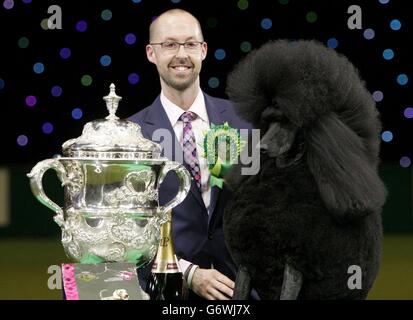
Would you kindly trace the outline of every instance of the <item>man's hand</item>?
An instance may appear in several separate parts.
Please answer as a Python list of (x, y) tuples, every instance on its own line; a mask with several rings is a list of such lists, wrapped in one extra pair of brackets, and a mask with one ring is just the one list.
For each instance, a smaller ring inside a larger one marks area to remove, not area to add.
[(229, 300), (233, 295), (233, 291), (235, 283), (230, 279), (216, 270), (214, 269), (207, 269), (197, 268), (193, 275), (192, 282), (192, 290), (200, 296), (209, 300)]

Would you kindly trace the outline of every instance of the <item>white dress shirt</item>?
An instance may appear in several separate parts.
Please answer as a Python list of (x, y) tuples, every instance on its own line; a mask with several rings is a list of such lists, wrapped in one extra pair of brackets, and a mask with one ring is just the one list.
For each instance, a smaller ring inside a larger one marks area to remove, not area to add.
[[(208, 131), (210, 129), (210, 125), (205, 103), (204, 95), (200, 89), (193, 103), (188, 110), (196, 114), (197, 118), (192, 123), (192, 129), (195, 136), (197, 148), (197, 155), (199, 162), (201, 175), (202, 195), (203, 200), (208, 213), (209, 214), (211, 191), (210, 182), (209, 184), (210, 173), (208, 167), (207, 160), (202, 153), (202, 149), (204, 132)], [(178, 141), (182, 148), (183, 144), (183, 121), (178, 120), (185, 111), (181, 108), (172, 102), (164, 95), (162, 90), (160, 96), (161, 103), (173, 128)], [(179, 264), (183, 275), (191, 264), (192, 263), (183, 259), (179, 259)]]
[[(192, 129), (194, 133), (196, 142), (198, 162), (199, 161), (201, 175), (202, 195), (203, 200), (208, 213), (209, 214), (211, 191), (209, 182), (210, 174), (208, 167), (207, 160), (202, 153), (203, 139), (205, 132), (210, 129), (210, 125), (205, 103), (204, 95), (200, 89), (193, 103), (188, 110), (196, 114), (197, 118), (192, 121)], [(176, 105), (167, 98), (162, 91), (160, 97), (162, 105), (174, 130), (176, 136), (182, 148), (183, 145), (183, 121), (178, 120), (185, 111), (183, 109)]]

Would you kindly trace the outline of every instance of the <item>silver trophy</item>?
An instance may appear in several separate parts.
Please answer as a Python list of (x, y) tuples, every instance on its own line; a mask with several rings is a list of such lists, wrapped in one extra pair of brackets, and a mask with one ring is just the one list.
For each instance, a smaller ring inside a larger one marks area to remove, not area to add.
[[(161, 146), (143, 137), (140, 126), (128, 120), (120, 120), (115, 114), (121, 97), (116, 95), (114, 83), (110, 85), (110, 94), (104, 98), (110, 114), (106, 118), (90, 122), (86, 124), (80, 137), (66, 141), (62, 146), (63, 156), (38, 162), (28, 175), (33, 193), (40, 202), (55, 212), (54, 221), (62, 228), (62, 243), (67, 256), (77, 262), (133, 262), (139, 267), (145, 265), (155, 256), (160, 239), (160, 227), (167, 219), (167, 212), (182, 202), (188, 194), (190, 187), (190, 174), (182, 164), (161, 157)], [(64, 188), (64, 204), (63, 208), (49, 199), (43, 190), (42, 179), (45, 172), (50, 169), (54, 169)], [(176, 197), (162, 207), (158, 203), (158, 188), (169, 171), (176, 171), (180, 184)]]

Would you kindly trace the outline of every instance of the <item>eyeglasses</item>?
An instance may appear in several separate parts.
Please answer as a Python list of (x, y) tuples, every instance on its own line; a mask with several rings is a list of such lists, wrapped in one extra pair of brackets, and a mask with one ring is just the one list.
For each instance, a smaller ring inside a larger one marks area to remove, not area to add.
[(201, 45), (205, 42), (193, 41), (183, 42), (183, 43), (172, 41), (167, 41), (169, 42), (154, 43), (150, 43), (150, 45), (160, 45), (162, 49), (163, 50), (169, 53), (174, 53), (178, 52), (181, 45), (183, 46), (186, 52), (196, 52), (200, 49)]

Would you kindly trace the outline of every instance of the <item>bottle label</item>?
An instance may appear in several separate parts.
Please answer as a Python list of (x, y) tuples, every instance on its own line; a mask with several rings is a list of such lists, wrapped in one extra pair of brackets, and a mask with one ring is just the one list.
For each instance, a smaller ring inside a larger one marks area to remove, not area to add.
[(153, 263), (152, 269), (152, 273), (179, 273), (181, 272), (179, 266), (176, 262), (166, 261), (160, 261), (158, 260)]

